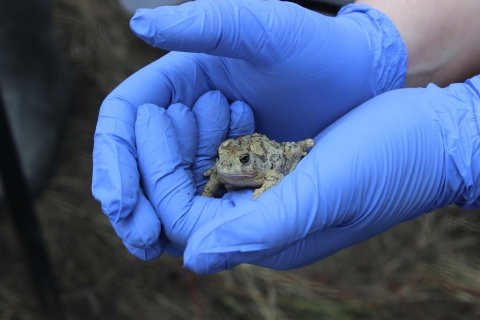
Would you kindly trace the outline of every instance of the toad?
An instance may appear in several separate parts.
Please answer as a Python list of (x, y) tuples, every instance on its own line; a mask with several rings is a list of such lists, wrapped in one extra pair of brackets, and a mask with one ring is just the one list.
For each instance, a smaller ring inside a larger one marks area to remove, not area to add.
[(269, 139), (264, 135), (257, 133), (250, 135), (241, 136), (235, 139), (228, 139), (221, 144), (218, 150), (216, 162), (213, 167), (204, 173), (204, 176), (209, 176), (210, 178), (203, 191), (202, 196), (213, 197), (223, 184), (228, 191), (237, 190), (243, 188), (257, 188), (254, 192), (252, 200), (256, 199), (267, 190), (276, 185), (288, 174), (294, 170), (299, 162), (307, 153), (307, 148), (312, 147), (314, 143), (313, 139), (308, 139), (297, 142), (284, 142), (280, 143)]

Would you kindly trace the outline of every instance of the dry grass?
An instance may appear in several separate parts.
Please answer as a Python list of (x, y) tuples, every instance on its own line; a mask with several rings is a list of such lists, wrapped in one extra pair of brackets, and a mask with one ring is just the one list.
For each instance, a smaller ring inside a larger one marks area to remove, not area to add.
[[(127, 253), (90, 193), (92, 164), (91, 157), (93, 135), (99, 105), (106, 94), (117, 84), (135, 70), (160, 56), (162, 52), (148, 47), (130, 35), (127, 18), (112, 0), (97, 2), (90, 0), (81, 1), (53, 0), (52, 5), (55, 30), (76, 81), (76, 104), (63, 138), (56, 173), (37, 202), (37, 209), (43, 228), (68, 319), (333, 319), (460, 319), (480, 317), (480, 234), (480, 212), (467, 212), (451, 207), (399, 226), (377, 237), (341, 252), (310, 267), (288, 272), (279, 272), (245, 265), (211, 276), (199, 277), (181, 269), (181, 260), (166, 257), (147, 263), (138, 260)], [(0, 319), (36, 319), (37, 306), (29, 287), (28, 274), (9, 220), (3, 216), (0, 225), (1, 256), (0, 265)]]

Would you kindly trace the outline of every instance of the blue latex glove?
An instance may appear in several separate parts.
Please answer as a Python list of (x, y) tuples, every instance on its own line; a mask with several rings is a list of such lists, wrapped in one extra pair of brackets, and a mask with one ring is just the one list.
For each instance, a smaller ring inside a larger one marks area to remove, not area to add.
[(363, 104), (340, 119), (315, 138), (316, 144), (295, 170), (284, 178), (280, 184), (270, 189), (254, 201), (243, 202), (198, 229), (189, 239), (184, 255), (184, 266), (200, 274), (222, 271), (241, 263), (249, 263), (281, 270), (306, 266), (338, 251), (374, 236), (402, 222), (410, 220), (441, 207), (454, 203), (466, 209), (480, 208), (480, 75), (462, 84), (455, 84), (443, 90), (431, 84), (425, 89), (402, 89), (383, 94)]
[[(170, 104), (181, 103), (190, 108), (201, 95), (212, 90), (219, 90), (231, 101), (242, 100), (253, 108), (256, 130), (280, 141), (304, 139), (315, 135), (357, 105), (383, 92), (403, 86), (406, 66), (406, 49), (397, 31), (389, 19), (380, 12), (364, 5), (346, 6), (336, 18), (326, 17), (288, 2), (248, 0), (201, 0), (174, 7), (163, 7), (152, 10), (139, 10), (130, 23), (132, 30), (148, 43), (166, 49), (184, 52), (172, 52), (129, 77), (107, 97), (101, 107), (95, 135), (92, 192), (127, 247), (134, 255), (146, 260), (162, 255), (166, 242), (161, 233), (160, 219), (140, 186), (134, 130), (138, 106), (150, 103), (166, 109)], [(171, 254), (182, 253), (172, 249)]]
[[(218, 91), (210, 91), (201, 96), (191, 109), (180, 103), (173, 104), (167, 110), (151, 104), (140, 106), (138, 113), (137, 124), (141, 129), (136, 131), (136, 145), (142, 146), (136, 154), (139, 168), (145, 168), (141, 174), (145, 177), (156, 178), (162, 174), (168, 174), (178, 167), (188, 170), (188, 174), (183, 181), (193, 183), (194, 179), (197, 183), (193, 190), (188, 190), (191, 194), (200, 193), (208, 180), (203, 175), (213, 164), (216, 151), (221, 143), (226, 139), (252, 133), (254, 129), (253, 115), (251, 110), (245, 103), (237, 101), (229, 105), (225, 97)], [(119, 221), (112, 221), (113, 226), (129, 251), (136, 256), (144, 260), (150, 260), (162, 254), (164, 250), (172, 256), (182, 255), (185, 244), (172, 246), (161, 232), (161, 223), (150, 201), (145, 198), (144, 189), (146, 194), (151, 196), (152, 187), (156, 182), (148, 179), (143, 181), (143, 188), (137, 185), (139, 204), (127, 218)], [(164, 166), (155, 164), (149, 165), (148, 161), (166, 161), (170, 163), (175, 162), (170, 172), (165, 173)], [(170, 125), (169, 129), (156, 136), (149, 137), (148, 130), (162, 128), (166, 122)], [(175, 181), (169, 185), (161, 185), (160, 190), (168, 194), (173, 186), (178, 190), (182, 186), (176, 186), (180, 181)], [(169, 137), (175, 144), (171, 153), (165, 146), (164, 138)], [(220, 208), (224, 211), (234, 205), (233, 201)], [(173, 150), (179, 150), (177, 157), (173, 157)], [(152, 117), (157, 114), (163, 115), (164, 119)], [(154, 244), (147, 248), (148, 241)], [(124, 127), (117, 125), (116, 129)], [(167, 216), (164, 221), (170, 221)]]
[(201, 96), (191, 110), (181, 103), (171, 105), (167, 110), (151, 104), (141, 106), (138, 110), (135, 131), (139, 169), (143, 190), (158, 214), (166, 236), (175, 250), (182, 253), (188, 239), (195, 230), (242, 202), (250, 201), (252, 194), (250, 190), (234, 193), (235, 197), (228, 195), (223, 199), (215, 199), (199, 196), (208, 179), (202, 175), (213, 166), (219, 145), (228, 138), (254, 133), (253, 116), (249, 107), (242, 102), (235, 102), (230, 107), (224, 95), (217, 91), (212, 91)]

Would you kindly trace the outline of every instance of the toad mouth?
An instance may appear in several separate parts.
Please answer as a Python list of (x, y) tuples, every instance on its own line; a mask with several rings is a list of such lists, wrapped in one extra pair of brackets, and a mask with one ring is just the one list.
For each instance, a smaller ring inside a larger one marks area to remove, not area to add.
[(229, 179), (232, 180), (245, 180), (250, 179), (255, 177), (257, 175), (239, 174), (234, 174), (230, 173), (218, 172), (219, 175), (223, 178)]

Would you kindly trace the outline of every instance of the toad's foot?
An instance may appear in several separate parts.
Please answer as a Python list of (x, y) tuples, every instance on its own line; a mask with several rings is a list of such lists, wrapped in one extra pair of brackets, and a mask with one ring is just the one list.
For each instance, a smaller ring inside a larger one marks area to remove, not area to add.
[(299, 143), (301, 147), (304, 152), (303, 152), (302, 156), (306, 156), (307, 154), (306, 149), (314, 146), (315, 144), (314, 140), (310, 139), (305, 139), (307, 140), (300, 141)]
[(266, 174), (265, 176), (265, 180), (262, 186), (259, 188), (255, 190), (252, 200), (256, 199), (257, 198), (267, 190), (272, 187), (276, 185), (282, 180), (284, 176), (283, 174), (273, 170), (269, 170)]
[(205, 175), (203, 176), (210, 176), (209, 180), (205, 186), (202, 192), (202, 196), (204, 196), (212, 198), (217, 192), (220, 188), (223, 183), (221, 182), (220, 177), (214, 168), (212, 168), (203, 174)]

